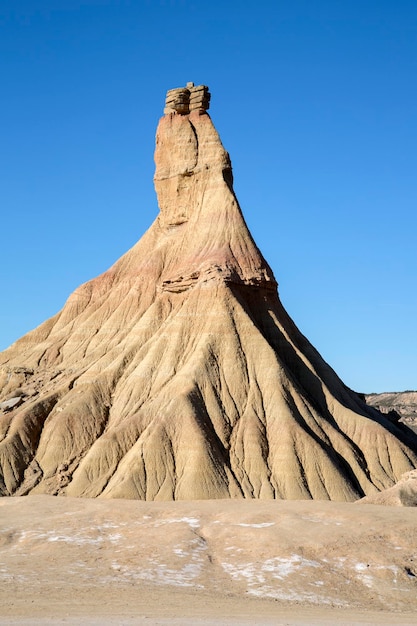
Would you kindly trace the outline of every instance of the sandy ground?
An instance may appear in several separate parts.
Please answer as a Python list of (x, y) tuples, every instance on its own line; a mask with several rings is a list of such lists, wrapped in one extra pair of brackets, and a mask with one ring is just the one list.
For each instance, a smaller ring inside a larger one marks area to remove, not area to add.
[(216, 501), (152, 503), (120, 500), (95, 500), (31, 496), (0, 499), (0, 624), (46, 626), (54, 624), (109, 625), (231, 626), (241, 624), (294, 625), (417, 624), (417, 509), (314, 501)]

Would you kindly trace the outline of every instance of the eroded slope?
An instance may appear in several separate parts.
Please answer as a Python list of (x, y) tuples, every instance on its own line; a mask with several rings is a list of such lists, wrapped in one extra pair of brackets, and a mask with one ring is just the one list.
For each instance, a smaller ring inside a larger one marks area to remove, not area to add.
[(161, 214), (140, 241), (104, 274), (80, 287), (69, 298), (62, 311), (1, 353), (0, 494), (42, 493), (148, 499), (271, 498), (353, 500), (392, 486), (402, 474), (417, 466), (416, 438), (405, 428), (371, 408), (345, 386), (291, 321), (278, 299), (275, 277), (250, 236), (233, 191), (230, 160), (208, 115), (199, 111), (187, 115), (169, 114), (162, 118), (157, 131), (155, 183)]

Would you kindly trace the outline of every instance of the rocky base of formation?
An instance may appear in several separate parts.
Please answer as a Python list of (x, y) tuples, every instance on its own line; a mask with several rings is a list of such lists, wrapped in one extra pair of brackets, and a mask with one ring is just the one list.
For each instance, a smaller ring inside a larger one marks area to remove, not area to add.
[(363, 498), (357, 502), (372, 504), (377, 504), (393, 506), (417, 507), (417, 469), (404, 474), (394, 486), (370, 496)]

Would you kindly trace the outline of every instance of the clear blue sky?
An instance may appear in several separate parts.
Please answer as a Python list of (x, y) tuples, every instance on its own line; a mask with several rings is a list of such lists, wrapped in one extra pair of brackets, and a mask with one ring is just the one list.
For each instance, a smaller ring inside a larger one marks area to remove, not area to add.
[(212, 96), (211, 116), (233, 161), (236, 192), (250, 229), (279, 281), (281, 299), (298, 326), (350, 388), (366, 392), (417, 388), (416, 200), (417, 100), (417, 2), (413, 0), (304, 0), (231, 1), (165, 0), (2, 0), (0, 4), (0, 32), (1, 136), (0, 140), (1, 272), (0, 350), (60, 310), (69, 294), (81, 283), (103, 272), (141, 237), (158, 213), (152, 180), (155, 129), (163, 108), (166, 90), (192, 81), (209, 85)]

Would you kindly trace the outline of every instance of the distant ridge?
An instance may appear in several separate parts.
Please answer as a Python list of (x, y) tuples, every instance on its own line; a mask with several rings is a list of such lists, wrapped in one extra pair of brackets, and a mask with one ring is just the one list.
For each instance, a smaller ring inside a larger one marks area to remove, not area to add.
[(393, 418), (396, 414), (399, 420), (417, 432), (417, 391), (408, 390), (401, 392), (390, 392), (366, 394), (365, 397), (367, 404), (374, 407), (385, 414), (390, 414)]

